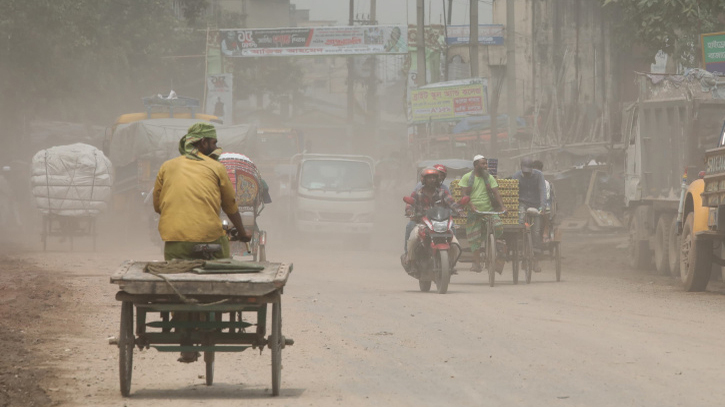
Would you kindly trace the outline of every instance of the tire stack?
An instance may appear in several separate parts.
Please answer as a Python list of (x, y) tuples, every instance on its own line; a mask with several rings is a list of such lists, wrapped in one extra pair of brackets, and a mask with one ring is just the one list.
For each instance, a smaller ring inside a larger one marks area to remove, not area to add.
[(519, 189), (518, 180), (514, 179), (497, 179), (499, 192), (500, 195), (504, 204), (508, 210), (507, 213), (500, 217), (504, 225), (518, 225)]

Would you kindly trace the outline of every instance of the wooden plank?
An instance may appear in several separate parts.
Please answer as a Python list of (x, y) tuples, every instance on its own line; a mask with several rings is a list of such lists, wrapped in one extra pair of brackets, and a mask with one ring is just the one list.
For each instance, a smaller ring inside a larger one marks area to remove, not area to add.
[(111, 275), (111, 283), (119, 285), (120, 289), (130, 294), (167, 295), (180, 293), (184, 295), (259, 296), (261, 296), (274, 291), (284, 286), (293, 268), (292, 264), (282, 263), (264, 263), (265, 269), (257, 273), (229, 274), (213, 274), (203, 275), (192, 273), (164, 274), (163, 278), (143, 271), (149, 262), (138, 262), (126, 261)]

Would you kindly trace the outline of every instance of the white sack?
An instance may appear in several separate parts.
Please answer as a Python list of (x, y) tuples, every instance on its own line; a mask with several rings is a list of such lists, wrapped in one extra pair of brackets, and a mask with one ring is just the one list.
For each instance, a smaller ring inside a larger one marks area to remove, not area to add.
[(58, 146), (39, 151), (33, 158), (31, 166), (31, 186), (36, 206), (43, 214), (51, 214), (65, 216), (95, 216), (105, 210), (111, 198), (111, 192), (113, 181), (113, 175), (111, 161), (100, 150), (90, 145), (79, 143), (70, 145)]

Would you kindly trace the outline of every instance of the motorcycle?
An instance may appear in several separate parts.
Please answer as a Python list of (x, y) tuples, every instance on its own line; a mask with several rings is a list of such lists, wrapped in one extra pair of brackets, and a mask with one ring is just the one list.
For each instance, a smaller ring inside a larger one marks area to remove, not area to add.
[[(415, 255), (411, 262), (411, 269), (415, 269), (417, 273), (408, 273), (419, 280), (419, 287), (422, 292), (429, 292), (433, 281), (435, 282), (438, 294), (446, 294), (451, 276), (452, 266), (456, 264), (461, 253), (461, 249), (458, 245), (458, 253), (455, 259), (451, 258), (451, 247), (458, 244), (453, 243), (454, 234), (453, 229), (454, 225), (451, 208), (435, 206), (426, 211), (420, 222), (425, 226), (418, 229), (419, 237), (419, 245), (415, 251)], [(402, 199), (408, 204), (414, 205), (414, 198), (407, 196)], [(458, 204), (465, 205), (469, 202), (470, 197), (463, 197)]]

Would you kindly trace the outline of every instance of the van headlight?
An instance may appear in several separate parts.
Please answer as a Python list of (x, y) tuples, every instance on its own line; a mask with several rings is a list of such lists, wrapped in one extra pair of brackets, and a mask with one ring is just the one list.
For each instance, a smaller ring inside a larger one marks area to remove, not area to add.
[(448, 221), (432, 221), (432, 228), (434, 232), (439, 233), (443, 233), (448, 231)]

